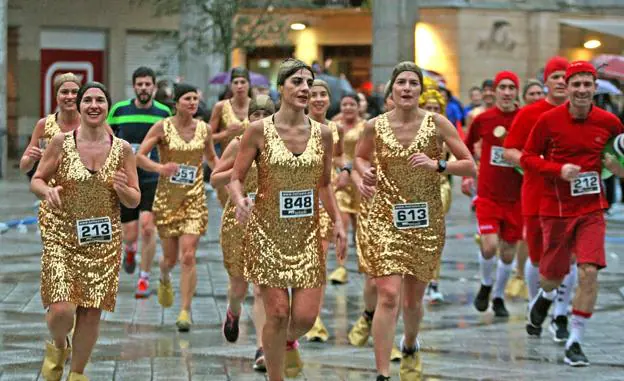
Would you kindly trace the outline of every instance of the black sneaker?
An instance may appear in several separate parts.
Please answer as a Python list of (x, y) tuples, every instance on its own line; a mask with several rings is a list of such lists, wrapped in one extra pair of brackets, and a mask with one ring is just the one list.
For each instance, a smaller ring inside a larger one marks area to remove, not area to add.
[(581, 367), (588, 366), (589, 362), (587, 358), (583, 352), (579, 343), (574, 341), (569, 348), (565, 350), (565, 355), (564, 362), (569, 365), (575, 367)]
[(378, 375), (376, 379), (376, 381), (389, 381), (390, 379), (390, 377), (387, 377), (382, 375)]
[(264, 352), (262, 347), (259, 347), (257, 350), (255, 355), (253, 369), (257, 371), (264, 372), (266, 371), (266, 366)]
[(528, 323), (535, 327), (541, 327), (543, 323), (548, 315), (548, 311), (553, 301), (547, 299), (542, 296), (540, 291), (535, 301), (530, 305), (527, 315)]
[(566, 342), (569, 336), (568, 325), (568, 321), (567, 316), (561, 315), (551, 320), (549, 327), (550, 332), (553, 334), (553, 340), (558, 343)]
[(132, 251), (126, 251), (125, 253), (125, 257), (123, 261), (123, 267), (127, 274), (133, 274), (136, 268), (136, 260), (135, 258), (136, 252)]
[(476, 296), (474, 300), (474, 305), (477, 310), (481, 312), (485, 312), (487, 310), (489, 303), (489, 296), (492, 289), (492, 286), (486, 286), (482, 284), (477, 295)]
[(530, 324), (526, 324), (526, 330), (529, 336), (541, 337), (542, 328), (541, 326), (539, 327), (534, 327), (534, 326)]
[(228, 307), (226, 314), (226, 318), (223, 325), (223, 334), (227, 341), (233, 343), (237, 341), (239, 334), (239, 320), (240, 316), (234, 316)]
[(493, 310), (496, 317), (509, 317), (509, 313), (505, 306), (504, 300), (501, 298), (494, 298), (492, 301), (492, 310)]

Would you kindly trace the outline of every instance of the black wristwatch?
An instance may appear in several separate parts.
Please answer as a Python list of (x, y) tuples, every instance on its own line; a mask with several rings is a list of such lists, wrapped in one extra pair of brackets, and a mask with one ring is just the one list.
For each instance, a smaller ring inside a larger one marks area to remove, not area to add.
[(438, 165), (437, 172), (439, 173), (443, 173), (447, 168), (447, 161), (445, 160), (438, 160)]

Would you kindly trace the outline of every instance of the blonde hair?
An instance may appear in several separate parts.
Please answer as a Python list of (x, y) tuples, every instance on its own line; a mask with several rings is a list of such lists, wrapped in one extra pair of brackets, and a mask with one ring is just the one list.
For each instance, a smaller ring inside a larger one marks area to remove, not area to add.
[(422, 107), (429, 101), (433, 101), (439, 104), (441, 110), (440, 114), (445, 114), (446, 103), (444, 98), (438, 90), (434, 89), (428, 89), (421, 93), (419, 100), (419, 106)]
[(255, 111), (262, 110), (266, 111), (270, 114), (275, 113), (275, 105), (271, 98), (267, 95), (262, 94), (256, 96), (251, 99), (249, 106), (248, 115), (252, 115)]
[(77, 84), (79, 88), (82, 85), (80, 79), (73, 73), (69, 72), (58, 75), (54, 79), (53, 85), (54, 89), (54, 94), (57, 95), (60, 88), (64, 83), (71, 82)]
[(316, 86), (320, 86), (326, 89), (326, 90), (331, 100), (331, 91), (327, 82), (321, 79), (315, 79), (312, 85), (313, 87)]

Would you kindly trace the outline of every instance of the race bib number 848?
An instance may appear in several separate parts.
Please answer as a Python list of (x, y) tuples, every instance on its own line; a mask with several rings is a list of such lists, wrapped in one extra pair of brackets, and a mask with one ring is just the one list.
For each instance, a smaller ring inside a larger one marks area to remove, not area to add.
[(314, 192), (311, 190), (293, 191), (280, 191), (280, 218), (296, 218), (312, 216), (314, 211)]

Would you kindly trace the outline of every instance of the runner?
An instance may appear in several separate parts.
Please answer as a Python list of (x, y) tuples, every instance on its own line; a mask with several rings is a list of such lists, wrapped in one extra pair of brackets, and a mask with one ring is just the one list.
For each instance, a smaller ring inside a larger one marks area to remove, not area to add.
[[(378, 381), (389, 380), (389, 362), (396, 325), (400, 295), (403, 287), (403, 318), (405, 333), (400, 347), (403, 353), (400, 372), (401, 380), (418, 380), (423, 376), (417, 337), (423, 313), (422, 300), (429, 281), (433, 278), (441, 256), (445, 238), (445, 225), (442, 210), (439, 173), (447, 173), (463, 176), (473, 176), (476, 168), (455, 127), (443, 116), (420, 110), (418, 104), (423, 78), (422, 71), (413, 62), (403, 62), (396, 65), (392, 74), (392, 96), (396, 104), (396, 109), (368, 122), (357, 150), (356, 168), (363, 178), (363, 193), (369, 196), (377, 189), (368, 218), (369, 227), (368, 234), (369, 247), (366, 253), (369, 275), (375, 278), (378, 291), (378, 299), (373, 322), (373, 331)], [(446, 143), (458, 160), (447, 164), (442, 158), (442, 143)], [(373, 153), (377, 162), (377, 170), (372, 166)]]
[[(178, 84), (175, 89), (176, 115), (158, 122), (150, 129), (137, 153), (137, 163), (143, 170), (160, 173), (153, 208), (155, 221), (162, 244), (163, 254), (160, 263), (161, 278), (158, 290), (158, 300), (163, 308), (170, 308), (175, 300), (170, 273), (180, 258), (181, 265), (180, 288), (181, 298), (181, 310), (176, 322), (179, 332), (188, 332), (192, 326), (191, 311), (191, 304), (197, 281), (196, 264), (196, 252), (199, 238), (207, 230), (208, 214), (204, 190), (202, 158), (206, 157), (210, 168), (214, 168), (216, 159), (210, 128), (202, 121), (193, 118), (198, 106), (199, 95), (195, 87), (185, 84)], [(155, 146), (159, 146), (160, 164), (147, 156)]]
[[(220, 241), (223, 253), (223, 261), (229, 277), (228, 300), (228, 306), (222, 330), (227, 341), (236, 342), (239, 335), (239, 322), (243, 301), (247, 292), (248, 284), (244, 278), (244, 259), (245, 247), (244, 242), (245, 230), (236, 220), (235, 212), (236, 208), (231, 199), (228, 198), (222, 215)], [(235, 159), (240, 147), (240, 137), (235, 137), (225, 149), (211, 176), (211, 184), (215, 187), (226, 187), (230, 180)], [(262, 330), (265, 319), (264, 307), (261, 299), (259, 286), (254, 285), (253, 319), (256, 331), (256, 338), (257, 348), (253, 368), (260, 371), (266, 370), (262, 345)], [(269, 96), (259, 95), (251, 99), (249, 107), (249, 121), (254, 122), (269, 116), (275, 112), (275, 107)], [(245, 181), (244, 191), (253, 201), (257, 190), (257, 170), (253, 164)]]
[[(478, 225), (478, 232), (481, 236), (480, 245), (479, 265), (481, 278), (481, 286), (474, 300), (474, 307), (482, 313), (488, 309), (490, 297), (493, 288), (492, 308), (496, 317), (508, 317), (509, 315), (504, 303), (504, 290), (512, 271), (513, 261), (517, 243), (522, 237), (520, 193), (522, 178), (520, 174), (514, 170), (513, 165), (502, 158), (504, 137), (518, 111), (515, 102), (518, 92), (519, 79), (515, 73), (507, 71), (497, 73), (494, 82), (496, 94), (496, 103), (494, 107), (478, 115), (472, 123), (465, 142), (472, 154), (476, 143), (480, 141), (482, 150), (478, 176), (477, 197), (475, 202)], [(474, 186), (474, 178), (464, 178), (462, 182), (462, 191), (469, 196)], [(496, 284), (492, 278), (496, 261), (496, 255), (500, 249), (500, 255), (496, 272)]]
[[(314, 78), (311, 68), (299, 60), (289, 59), (280, 64), (277, 81), (281, 97), (281, 108), (274, 116), (252, 124), (242, 138), (230, 185), (232, 197), (237, 206), (237, 219), (242, 223), (248, 222), (246, 238), (248, 246), (244, 272), (246, 280), (260, 286), (267, 318), (262, 335), (269, 381), (283, 380), (283, 376), (296, 377), (304, 366), (299, 355), (297, 339), (311, 328), (318, 314), (325, 277), (325, 258), (322, 251), (318, 210), (319, 195), (328, 213), (333, 219), (337, 253), (344, 252), (345, 235), (331, 187), (332, 155), (333, 140), (331, 131), (327, 127), (309, 119), (305, 115)], [(253, 208), (251, 200), (244, 194), (242, 184), (254, 160), (258, 171), (258, 190)], [(292, 291), (292, 301), (288, 290)]]
[[(123, 263), (124, 270), (130, 274), (134, 273), (136, 266), (135, 256), (138, 246), (139, 229), (141, 233), (141, 255), (140, 272), (136, 287), (135, 297), (140, 298), (148, 297), (151, 292), (149, 285), (150, 273), (156, 250), (156, 238), (154, 220), (152, 209), (159, 174), (138, 169), (139, 185), (141, 192), (141, 202), (137, 208), (131, 210), (121, 205), (121, 218), (125, 253)], [(132, 81), (135, 94), (134, 98), (116, 103), (111, 109), (108, 119), (108, 123), (115, 132), (116, 136), (129, 142), (135, 153), (153, 124), (171, 115), (170, 108), (152, 98), (155, 91), (156, 77), (153, 70), (143, 66), (136, 69), (132, 75)], [(150, 153), (150, 159), (158, 161), (158, 151), (154, 148)]]
[[(608, 206), (601, 184), (602, 152), (608, 140), (624, 132), (624, 127), (615, 115), (592, 105), (592, 100), (596, 90), (596, 69), (587, 61), (577, 61), (570, 64), (565, 73), (569, 102), (543, 114), (534, 127), (525, 146), (521, 161), (523, 168), (539, 173), (545, 177), (539, 211), (544, 245), (540, 261), (541, 289), (529, 305), (528, 323), (538, 329), (547, 317), (549, 307), (557, 294), (557, 290), (568, 272), (572, 253), (576, 255), (578, 267), (578, 287), (573, 304), (570, 333), (565, 346), (565, 363), (574, 366), (586, 366), (590, 364), (581, 347), (586, 324), (594, 310), (598, 289), (598, 271), (606, 266), (605, 253), (605, 224), (603, 212)], [(624, 168), (611, 156), (606, 156), (603, 161), (606, 168), (619, 177), (624, 176)]]
[[(59, 381), (62, 377), (65, 364), (71, 353), (71, 366), (68, 381), (89, 381), (83, 373), (98, 337), (101, 311), (114, 311), (118, 289), (118, 275), (121, 253), (120, 202), (130, 208), (137, 207), (140, 199), (135, 161), (131, 146), (108, 131), (106, 119), (111, 99), (103, 85), (93, 82), (81, 87), (76, 96), (76, 102), (80, 111), (80, 128), (71, 132), (56, 134), (51, 140), (31, 183), (31, 189), (42, 201), (39, 218), (43, 247), (41, 281), (41, 299), (47, 311), (46, 318), (53, 342), (47, 342), (41, 374), (46, 381)], [(69, 336), (75, 319), (75, 329), (71, 340)]]

